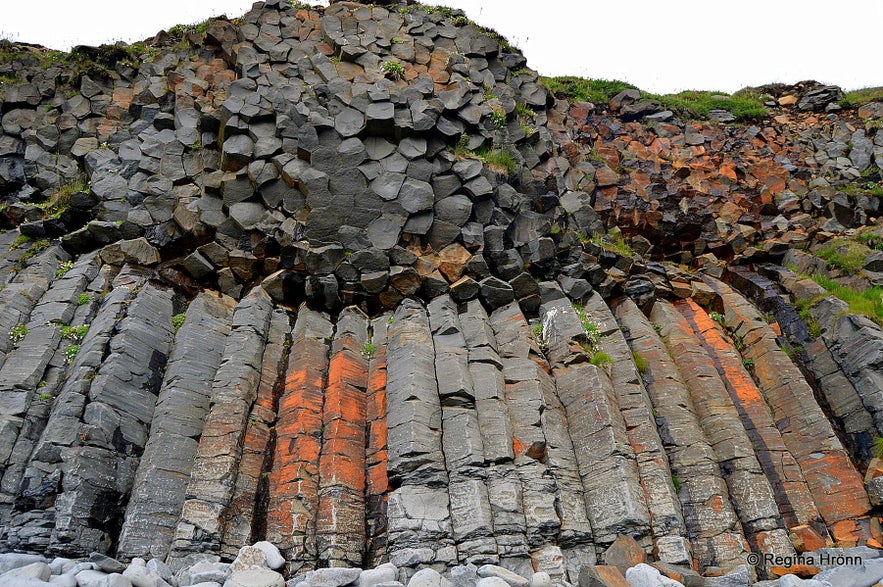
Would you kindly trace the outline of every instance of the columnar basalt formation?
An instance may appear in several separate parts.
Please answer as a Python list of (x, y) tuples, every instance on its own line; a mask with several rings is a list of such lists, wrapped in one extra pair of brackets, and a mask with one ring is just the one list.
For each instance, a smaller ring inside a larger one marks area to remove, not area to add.
[[(78, 49), (62, 59), (37, 46), (0, 42), (0, 328), (0, 550), (80, 557), (97, 551), (125, 560), (156, 559), (195, 583), (206, 560), (267, 560), (288, 577), (315, 570), (305, 583), (339, 587), (359, 579), (353, 568), (373, 567), (386, 580), (451, 576), (457, 587), (502, 580), (514, 587), (585, 583), (649, 559), (665, 572), (766, 574), (776, 569), (746, 567), (748, 553), (796, 554), (834, 545), (883, 547), (883, 466), (876, 451), (883, 428), (883, 312), (873, 299), (883, 281), (883, 231), (871, 227), (881, 212), (882, 106), (841, 109), (839, 89), (808, 83), (758, 88), (770, 112), (738, 127), (723, 109), (700, 121), (627, 90), (606, 103), (573, 102), (551, 94), (517, 49), (454, 9), (334, 2), (326, 9), (269, 0), (242, 16), (171, 30), (137, 45)], [(266, 539), (275, 549), (239, 549)]]

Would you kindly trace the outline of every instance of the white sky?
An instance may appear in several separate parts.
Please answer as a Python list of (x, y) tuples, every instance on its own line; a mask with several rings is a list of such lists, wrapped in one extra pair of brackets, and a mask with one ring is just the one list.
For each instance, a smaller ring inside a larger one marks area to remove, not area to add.
[[(530, 65), (544, 75), (565, 75), (626, 80), (648, 91), (664, 93), (694, 88), (732, 92), (747, 85), (814, 79), (851, 89), (883, 85), (879, 26), (883, 20), (883, 0), (840, 0), (832, 3), (815, 0), (740, 0), (725, 3), (715, 0), (437, 0), (441, 4), (462, 8), (478, 23), (496, 29), (524, 51)], [(35, 4), (18, 0), (0, 0), (0, 36), (62, 49), (78, 44), (141, 40), (177, 23), (192, 23), (225, 13), (232, 18), (246, 12), (252, 4), (247, 0), (152, 0), (133, 2), (98, 0), (41, 0)]]

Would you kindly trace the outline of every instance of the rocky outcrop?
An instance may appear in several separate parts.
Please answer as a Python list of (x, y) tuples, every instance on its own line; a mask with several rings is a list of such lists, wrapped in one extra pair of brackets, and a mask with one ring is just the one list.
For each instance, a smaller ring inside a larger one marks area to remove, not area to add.
[[(335, 2), (325, 9), (273, 0), (256, 4), (243, 18), (172, 30), (138, 45), (79, 49), (63, 60), (39, 47), (0, 44), (0, 223), (0, 378), (0, 550), (90, 558), (90, 563), (10, 557), (10, 570), (59, 583), (281, 585), (287, 576), (307, 585), (538, 587), (672, 577), (719, 584), (778, 574), (774, 566), (747, 567), (748, 553), (788, 555), (839, 546), (882, 547), (883, 467), (873, 452), (880, 432), (880, 326), (777, 262), (854, 289), (882, 283), (876, 232), (847, 233), (879, 217), (880, 134), (876, 108), (839, 109), (839, 89), (811, 84), (761, 88), (771, 116), (740, 127), (719, 107), (697, 121), (627, 89), (606, 105), (570, 102), (551, 96), (517, 50), (455, 9)], [(860, 274), (849, 275), (840, 256), (860, 250)]]

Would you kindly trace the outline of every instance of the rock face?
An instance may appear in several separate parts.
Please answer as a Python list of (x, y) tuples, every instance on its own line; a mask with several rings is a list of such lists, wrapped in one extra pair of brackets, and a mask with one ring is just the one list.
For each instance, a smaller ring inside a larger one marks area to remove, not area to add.
[[(774, 571), (744, 566), (749, 552), (788, 556), (833, 545), (882, 547), (883, 467), (872, 449), (883, 430), (883, 335), (879, 313), (864, 316), (822, 286), (879, 292), (883, 232), (857, 229), (880, 215), (879, 183), (883, 133), (839, 108), (840, 89), (809, 84), (769, 90), (774, 115), (760, 126), (728, 126), (734, 113), (714, 108), (708, 121), (687, 121), (631, 89), (598, 106), (554, 99), (508, 42), (449, 8), (333, 2), (326, 9), (270, 0), (232, 22), (223, 17), (131, 47), (83, 48), (62, 64), (40, 47), (0, 44), (0, 220), (8, 231), (0, 234), (0, 546), (14, 581), (115, 585), (280, 585), (371, 586), (434, 585), (517, 587), (645, 581), (673, 585), (663, 574), (698, 580), (684, 565), (727, 584)], [(18, 553), (91, 558), (83, 564)], [(879, 117), (878, 108), (865, 106), (859, 118)]]

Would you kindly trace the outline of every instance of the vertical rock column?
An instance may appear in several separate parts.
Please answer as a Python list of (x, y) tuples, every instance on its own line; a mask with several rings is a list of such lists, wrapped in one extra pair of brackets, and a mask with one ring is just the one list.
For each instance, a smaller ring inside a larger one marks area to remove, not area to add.
[(224, 346), (223, 358), (212, 385), (211, 406), (200, 440), (180, 518), (177, 525), (169, 560), (182, 558), (192, 552), (220, 552), (226, 513), (232, 498), (242, 453), (248, 415), (256, 398), (261, 376), (262, 361), (272, 308), (269, 296), (260, 288), (255, 288), (237, 304), (233, 316), (232, 328)]
[[(848, 304), (829, 295), (825, 289), (808, 278), (801, 278), (786, 268), (767, 264), (761, 268), (765, 275), (755, 273), (743, 267), (730, 267), (726, 274), (731, 287), (748, 295), (759, 307), (772, 312), (792, 351), (813, 375), (812, 385), (825, 401), (854, 462), (868, 463), (873, 457), (872, 439), (882, 428), (876, 428), (872, 412), (883, 409), (883, 380), (875, 384), (873, 380), (880, 369), (874, 367), (873, 355), (883, 356), (883, 329), (867, 319), (840, 313), (848, 309)], [(809, 311), (822, 322), (829, 322), (831, 317), (835, 317), (833, 323), (822, 328), (821, 337), (812, 339), (807, 323), (801, 318), (797, 309), (781, 293), (783, 287), (798, 301), (810, 302), (817, 296), (826, 296), (809, 305)], [(853, 318), (859, 319), (852, 325), (863, 331), (862, 336), (854, 337), (856, 328), (848, 327), (842, 330), (834, 325), (852, 322)], [(865, 381), (872, 385), (862, 385), (854, 376), (859, 373), (870, 375)], [(844, 341), (851, 348), (848, 352), (841, 345)], [(853, 381), (861, 385), (862, 393), (858, 391)], [(779, 285), (768, 279), (765, 274), (777, 280)], [(805, 353), (798, 352), (801, 345)], [(850, 368), (850, 362), (856, 369)]]
[(366, 517), (367, 551), (366, 566), (377, 566), (385, 559), (387, 548), (387, 495), (389, 488), (387, 469), (388, 454), (387, 445), (386, 393), (387, 377), (387, 331), (393, 318), (391, 314), (378, 317), (371, 322), (373, 353), (369, 360), (366, 417), (367, 444), (366, 449)]
[(52, 247), (32, 259), (26, 268), (18, 272), (0, 291), (0, 367), (5, 363), (7, 353), (13, 349), (13, 343), (10, 337), (11, 330), (18, 325), (27, 323), (32, 309), (45, 293), (54, 279), (60, 263), (71, 259), (61, 247)]
[(774, 421), (764, 398), (746, 369), (739, 354), (708, 317), (697, 313), (701, 310), (690, 305), (696, 324), (693, 330), (701, 339), (713, 364), (717, 369), (740, 416), (743, 428), (752, 442), (756, 456), (772, 488), (779, 512), (789, 529), (810, 525), (823, 534), (827, 534), (798, 463), (788, 450)]
[(94, 257), (83, 259), (53, 284), (32, 310), (26, 323), (27, 333), (10, 353), (11, 359), (0, 366), (0, 479), (0, 524), (4, 524), (11, 509), (14, 497), (19, 488), (23, 472), (37, 436), (42, 429), (57, 383), (47, 372), (53, 369), (52, 362), (58, 362), (62, 327), (71, 323), (78, 309), (78, 297), (98, 273), (98, 264)]
[(184, 500), (187, 484), (196, 454), (198, 442), (209, 407), (212, 383), (221, 360), (225, 340), (229, 332), (235, 302), (230, 298), (211, 293), (202, 293), (190, 303), (183, 324), (177, 333), (155, 409), (149, 437), (137, 471), (116, 553), (126, 558), (139, 557), (164, 559), (168, 554)]
[(365, 348), (368, 341), (368, 321), (366, 316), (354, 306), (344, 310), (338, 318), (334, 339), (332, 343), (323, 413), (323, 442), (319, 462), (319, 506), (317, 520), (316, 537), (320, 566), (333, 566), (360, 567), (364, 565), (364, 554), (366, 543), (365, 514), (366, 460), (366, 392), (368, 381), (368, 362)]
[(453, 535), (455, 539), (460, 563), (499, 563), (487, 487), (484, 481), (486, 475), (484, 450), (475, 403), (474, 386), (468, 362), (468, 351), (455, 303), (448, 295), (435, 297), (428, 307), (435, 351), (435, 362), (442, 413), (442, 442), (449, 479), (449, 490)]
[(753, 361), (753, 373), (771, 408), (777, 425), (789, 450), (799, 463), (820, 514), (831, 530), (835, 540), (853, 542), (869, 534), (865, 523), (857, 521), (868, 513), (870, 505), (862, 480), (814, 397), (813, 391), (801, 373), (777, 344), (775, 334), (755, 308), (744, 298), (716, 279), (707, 276), (703, 279), (717, 293), (724, 310), (725, 323), (744, 344), (743, 356)]
[(469, 371), (472, 378), (475, 404), (485, 460), (488, 466), (486, 478), (494, 531), (501, 565), (517, 572), (530, 567), (529, 550), (526, 535), (526, 522), (522, 506), (522, 496), (521, 483), (514, 467), (513, 433), (505, 398), (502, 362), (498, 354), (496, 340), (487, 314), (478, 299), (467, 303), (459, 317), (468, 350)]
[(88, 399), (90, 387), (107, 355), (109, 343), (119, 321), (123, 319), (132, 299), (145, 282), (145, 276), (139, 270), (125, 269), (113, 278), (110, 291), (103, 298), (96, 315), (80, 345), (67, 370), (67, 378), (53, 404), (47, 424), (33, 451), (16, 499), (15, 512), (7, 532), (7, 541), (13, 548), (45, 551), (49, 546), (55, 518), (55, 502), (57, 493), (61, 491), (62, 469), (62, 454), (65, 449), (82, 441), (79, 428)]
[(268, 480), (269, 497), (266, 526), (266, 539), (278, 546), (290, 563), (290, 571), (294, 573), (314, 569), (318, 559), (315, 537), (316, 520), (319, 504), (319, 460), (321, 448), (323, 399), (328, 366), (328, 343), (333, 333), (333, 326), (326, 315), (301, 307), (291, 337), (284, 392), (279, 402), (276, 426), (276, 440), (272, 467)]
[(542, 338), (548, 349), (547, 354), (552, 364), (557, 390), (566, 411), (580, 476), (585, 492), (584, 498), (596, 544), (609, 545), (620, 535), (630, 535), (649, 548), (650, 519), (639, 478), (637, 464), (626, 434), (626, 429), (608, 375), (589, 361), (589, 357), (577, 342), (585, 339), (586, 331), (576, 310), (564, 296), (541, 304)]
[(713, 360), (697, 338), (697, 332), (714, 328), (714, 324), (707, 314), (692, 301), (680, 301), (673, 304), (657, 300), (653, 310), (655, 318), (671, 325), (665, 338), (671, 353), (680, 369), (703, 428), (715, 452), (745, 534), (754, 551), (761, 553), (772, 553), (784, 556), (795, 553), (783, 525), (771, 486), (755, 455), (753, 445), (744, 428), (729, 393), (716, 368)]
[[(525, 517), (527, 539), (533, 568), (538, 571), (545, 571), (558, 580), (567, 580), (567, 570), (561, 549), (557, 544), (560, 532), (564, 524), (557, 510), (559, 488), (555, 477), (547, 461), (547, 438), (544, 428), (545, 390), (539, 379), (539, 350), (531, 339), (529, 327), (517, 303), (512, 303), (494, 311), (490, 318), (503, 366), (504, 396), (510, 419), (515, 468), (521, 487), (521, 507)], [(580, 517), (576, 514), (571, 521), (574, 528), (579, 528)], [(504, 497), (512, 496), (512, 488), (503, 486)], [(587, 525), (587, 517), (583, 511), (583, 518)]]
[(266, 504), (262, 501), (267, 483), (265, 473), (269, 459), (272, 436), (271, 428), (276, 419), (276, 408), (277, 392), (284, 383), (286, 344), (291, 329), (287, 312), (281, 309), (275, 309), (271, 317), (266, 346), (262, 360), (261, 375), (257, 396), (248, 419), (242, 455), (232, 500), (227, 510), (222, 552), (225, 557), (235, 558), (241, 546), (254, 543), (253, 529), (263, 526), (262, 514)]
[(649, 513), (655, 555), (660, 561), (675, 564), (689, 564), (692, 560), (691, 547), (686, 537), (686, 529), (680, 503), (672, 483), (668, 459), (656, 427), (652, 404), (643, 383), (630, 348), (612, 313), (600, 295), (594, 294), (585, 302), (584, 311), (600, 325), (604, 352), (608, 353), (612, 360), (610, 379), (625, 425), (627, 437), (635, 456), (641, 483)]
[(407, 298), (397, 308), (388, 331), (387, 375), (388, 472), (391, 483), (395, 488), (388, 497), (388, 548), (390, 561), (400, 567), (432, 566), (440, 570), (457, 562), (457, 553), (453, 542), (448, 492), (448, 478), (442, 446), (442, 413), (435, 370), (435, 354), (429, 321), (425, 309), (417, 302)]
[(62, 450), (63, 490), (56, 499), (56, 521), (50, 549), (57, 552), (84, 555), (96, 550), (107, 551), (120, 529), (124, 516), (124, 510), (145, 445), (173, 336), (173, 293), (148, 284), (143, 286), (129, 306), (125, 317), (119, 325), (119, 334), (110, 340), (109, 350), (89, 388), (88, 398), (77, 433), (79, 442)]
[[(631, 300), (625, 299), (616, 306), (615, 313), (631, 348), (647, 361), (647, 369), (644, 381), (655, 410), (657, 425), (671, 465), (672, 480), (677, 490), (695, 557), (702, 568), (716, 567), (726, 569), (743, 563), (749, 547), (742, 533), (738, 518), (731, 504), (726, 484), (720, 475), (714, 452), (699, 422), (688, 391), (677, 368), (652, 324)], [(657, 323), (662, 333), (670, 326)]]

